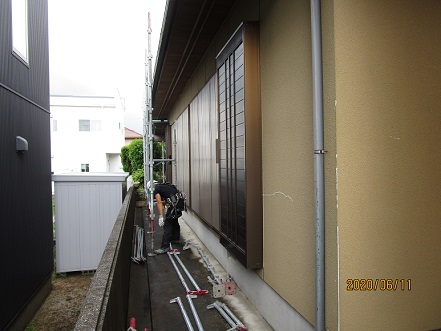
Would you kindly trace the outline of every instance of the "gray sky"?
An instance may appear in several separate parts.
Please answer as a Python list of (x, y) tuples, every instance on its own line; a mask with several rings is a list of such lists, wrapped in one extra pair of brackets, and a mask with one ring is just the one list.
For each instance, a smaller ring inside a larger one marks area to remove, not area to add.
[(145, 91), (145, 51), (148, 46), (148, 13), (150, 12), (152, 32), (151, 38), (152, 44), (153, 70), (157, 52), (166, 0), (49, 0), (49, 37), (50, 59), (50, 80), (51, 94), (68, 95), (109, 96), (114, 88), (118, 89), (126, 104), (125, 126), (142, 134), (142, 121)]

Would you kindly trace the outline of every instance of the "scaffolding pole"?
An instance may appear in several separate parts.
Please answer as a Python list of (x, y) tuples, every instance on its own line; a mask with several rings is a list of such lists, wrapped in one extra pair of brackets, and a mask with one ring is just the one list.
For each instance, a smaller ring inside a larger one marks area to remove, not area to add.
[[(152, 75), (152, 64), (151, 41), (151, 26), (150, 11), (148, 14), (148, 48), (145, 53), (145, 105), (143, 121), (143, 138), (144, 160), (144, 187), (147, 204), (147, 220), (149, 224), (149, 231), (146, 233), (150, 234), (151, 248), (150, 252), (148, 252), (148, 256), (154, 256), (154, 243), (153, 239), (154, 231), (154, 221), (155, 217), (154, 208), (154, 198), (153, 193), (154, 189), (153, 185), (154, 181), (153, 170), (155, 162), (161, 162), (163, 174), (162, 182), (165, 182), (165, 162), (173, 162), (176, 167), (176, 159), (166, 159), (164, 153), (164, 145), (162, 142), (162, 159), (153, 159), (153, 145), (154, 141), (153, 126), (154, 123), (163, 123), (169, 121), (163, 120), (153, 120), (152, 91), (153, 82)], [(175, 156), (176, 154), (176, 136), (173, 143), (175, 147)]]
[(148, 48), (145, 53), (145, 89), (146, 87), (145, 96), (146, 94), (145, 100), (143, 138), (144, 160), (144, 187), (148, 211), (147, 212), (147, 220), (149, 224), (149, 231), (146, 233), (150, 234), (150, 252), (148, 252), (148, 256), (154, 256), (154, 243), (153, 239), (154, 231), (154, 220), (155, 216), (154, 212), (153, 187), (153, 134), (152, 115), (153, 111), (152, 106), (152, 64), (151, 41), (151, 28), (150, 11), (148, 14)]
[[(143, 138), (144, 160), (144, 187), (147, 203), (147, 219), (149, 222), (149, 231), (146, 233), (150, 234), (151, 246), (151, 250), (148, 254), (148, 256), (152, 256), (156, 255), (153, 248), (154, 243), (153, 239), (154, 231), (154, 221), (155, 217), (154, 210), (154, 198), (153, 193), (154, 189), (153, 185), (154, 181), (153, 170), (155, 162), (159, 162), (162, 163), (162, 182), (165, 182), (165, 162), (173, 162), (176, 171), (176, 129), (175, 131), (173, 145), (175, 158), (169, 159), (165, 157), (164, 143), (161, 144), (162, 150), (162, 159), (153, 159), (153, 145), (154, 141), (153, 126), (154, 123), (162, 123), (169, 122), (166, 120), (154, 120), (153, 117), (152, 94), (153, 78), (152, 80), (152, 64), (151, 41), (151, 28), (150, 11), (148, 14), (148, 48), (145, 53), (145, 105), (143, 121)], [(176, 180), (174, 177), (174, 184)]]

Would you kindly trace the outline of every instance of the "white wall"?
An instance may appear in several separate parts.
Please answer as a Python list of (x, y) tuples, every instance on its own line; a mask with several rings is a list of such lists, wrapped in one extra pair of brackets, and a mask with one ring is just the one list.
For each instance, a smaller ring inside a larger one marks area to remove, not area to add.
[[(81, 172), (81, 164), (89, 164), (89, 172), (122, 172), (122, 166), (119, 156), (121, 149), (124, 145), (124, 110), (118, 92), (115, 96), (97, 97), (69, 96), (51, 96), (51, 144), (52, 172), (58, 173)], [(79, 131), (79, 120), (90, 120), (90, 131)]]
[(127, 173), (111, 174), (79, 173), (81, 174), (62, 174), (52, 176), (55, 184), (56, 236), (57, 243), (56, 258), (56, 264), (57, 272), (63, 272), (93, 270), (97, 268), (116, 220), (125, 196)]

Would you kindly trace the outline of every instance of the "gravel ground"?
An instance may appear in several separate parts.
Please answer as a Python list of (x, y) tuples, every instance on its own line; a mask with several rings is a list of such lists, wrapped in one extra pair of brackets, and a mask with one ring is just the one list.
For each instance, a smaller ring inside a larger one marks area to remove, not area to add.
[(40, 308), (25, 331), (69, 331), (73, 330), (82, 307), (82, 303), (85, 298), (93, 277), (93, 273), (84, 273), (77, 272), (57, 275), (53, 281), (53, 289)]

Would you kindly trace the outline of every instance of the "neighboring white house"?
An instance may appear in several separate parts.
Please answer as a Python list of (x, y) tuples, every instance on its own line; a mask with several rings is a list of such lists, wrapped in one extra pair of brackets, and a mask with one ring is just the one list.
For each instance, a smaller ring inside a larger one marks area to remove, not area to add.
[(124, 145), (124, 106), (117, 91), (114, 96), (60, 96), (56, 95), (50, 97), (51, 123), (51, 145), (52, 173), (87, 172), (122, 172), (122, 166), (120, 156), (121, 149)]

